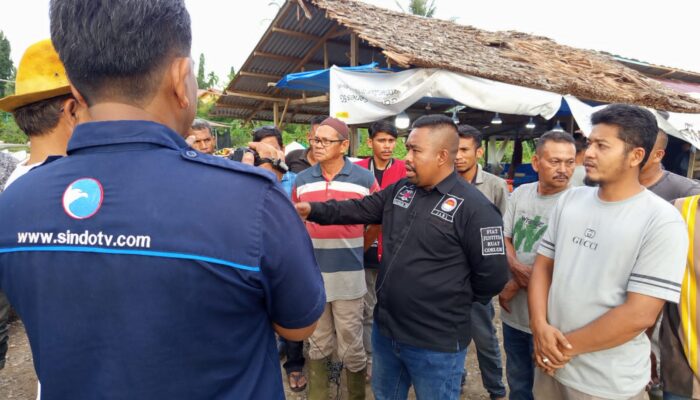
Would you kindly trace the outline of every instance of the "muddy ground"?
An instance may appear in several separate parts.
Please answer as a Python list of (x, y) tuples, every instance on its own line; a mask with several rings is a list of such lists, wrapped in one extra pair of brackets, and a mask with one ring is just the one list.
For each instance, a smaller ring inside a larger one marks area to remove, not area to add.
[[(32, 400), (36, 398), (37, 382), (32, 363), (32, 358), (23, 324), (18, 320), (11, 323), (9, 333), (10, 337), (6, 365), (4, 369), (0, 371), (0, 399), (15, 400)], [(486, 400), (490, 398), (483, 388), (473, 345), (469, 347), (466, 365), (469, 375), (462, 399)], [(306, 399), (305, 393), (295, 393), (289, 390), (284, 377), (287, 400), (302, 400)], [(500, 322), (497, 326), (498, 341), (502, 343)], [(367, 399), (374, 400), (369, 385), (367, 385)], [(415, 399), (414, 395), (410, 392), (409, 399)], [(340, 395), (343, 399), (347, 397)]]

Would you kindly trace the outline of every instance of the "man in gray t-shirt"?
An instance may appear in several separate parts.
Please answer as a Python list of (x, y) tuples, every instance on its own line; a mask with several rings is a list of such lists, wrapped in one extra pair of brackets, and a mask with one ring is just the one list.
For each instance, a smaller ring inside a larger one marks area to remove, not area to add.
[(532, 335), (529, 326), (529, 315), (527, 305), (527, 288), (531, 270), (541, 238), (547, 228), (550, 214), (559, 198), (568, 187), (575, 164), (575, 152), (574, 139), (566, 132), (547, 132), (539, 140), (532, 161), (533, 167), (538, 174), (538, 182), (521, 185), (511, 195), (504, 217), (504, 233), (511, 278), (499, 296), (503, 326), (504, 347), (507, 357), (506, 375), (512, 399), (533, 399), (532, 390), (534, 374)]
[(571, 189), (562, 195), (549, 219), (549, 226), (541, 241), (528, 288), (530, 319), (534, 340), (535, 363), (543, 370), (535, 375), (534, 393), (537, 398), (642, 399), (650, 376), (649, 341), (644, 331), (654, 324), (665, 301), (678, 302), (688, 243), (687, 232), (681, 216), (672, 205), (645, 189), (639, 182), (639, 172), (652, 148), (658, 129), (654, 116), (645, 109), (615, 103), (592, 115), (592, 130), (584, 162), (588, 180), (600, 186)]
[(639, 178), (641, 184), (658, 196), (669, 202), (679, 198), (688, 197), (693, 195), (700, 194), (700, 182), (675, 174), (664, 169), (662, 163), (664, 158), (668, 140), (667, 134), (662, 131), (659, 131), (653, 148), (647, 162), (641, 170)]

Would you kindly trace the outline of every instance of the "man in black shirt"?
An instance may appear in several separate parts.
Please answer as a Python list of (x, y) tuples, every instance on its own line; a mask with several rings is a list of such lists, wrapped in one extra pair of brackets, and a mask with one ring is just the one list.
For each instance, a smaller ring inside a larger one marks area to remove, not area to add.
[[(310, 167), (316, 164), (317, 162), (314, 158), (313, 153), (310, 146), (306, 149), (302, 149), (290, 151), (285, 158), (285, 161), (290, 171), (297, 174)], [(307, 134), (307, 138), (309, 142), (314, 138), (316, 130), (327, 117), (327, 116), (314, 116), (310, 121), (310, 129)]]
[(501, 218), (497, 208), (473, 187), (458, 177), (453, 168), (458, 146), (457, 128), (450, 118), (437, 114), (416, 119), (406, 145), (408, 152), (406, 159), (407, 178), (360, 200), (330, 201), (323, 203), (297, 203), (297, 210), (302, 217), (321, 224), (381, 224), (384, 235), (384, 249), (377, 285), (377, 302), (372, 340), (374, 352), (372, 387), (376, 400), (406, 398), (409, 386), (414, 386), (418, 398), (458, 399), (467, 346), (470, 340), (470, 309), (474, 300), (485, 304), (502, 289), (508, 278)]

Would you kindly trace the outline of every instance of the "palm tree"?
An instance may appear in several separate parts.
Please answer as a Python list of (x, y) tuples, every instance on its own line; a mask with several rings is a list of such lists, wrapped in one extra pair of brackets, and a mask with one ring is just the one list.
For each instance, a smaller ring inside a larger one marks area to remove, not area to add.
[(394, 1), (400, 9), (404, 12), (408, 12), (414, 15), (424, 16), (429, 18), (433, 17), (436, 11), (435, 0), (409, 0), (408, 7), (408, 11), (396, 0)]

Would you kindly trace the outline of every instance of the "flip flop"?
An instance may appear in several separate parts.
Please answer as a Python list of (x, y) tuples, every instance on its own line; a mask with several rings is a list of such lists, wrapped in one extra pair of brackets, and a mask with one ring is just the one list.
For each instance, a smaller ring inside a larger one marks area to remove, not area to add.
[(304, 382), (302, 386), (299, 383), (300, 379), (306, 381), (305, 377), (301, 371), (293, 371), (288, 374), (288, 382), (290, 389), (294, 392), (300, 392), (306, 389), (307, 383), (308, 382)]

